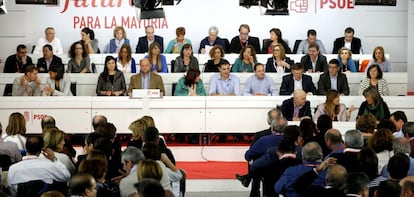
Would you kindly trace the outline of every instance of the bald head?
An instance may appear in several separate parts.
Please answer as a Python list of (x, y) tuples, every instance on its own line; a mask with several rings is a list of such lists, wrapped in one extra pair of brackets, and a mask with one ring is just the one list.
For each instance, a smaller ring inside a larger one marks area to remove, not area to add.
[(150, 62), (149, 59), (145, 58), (144, 58), (140, 60), (140, 72), (144, 74), (149, 73), (151, 68)]
[(343, 166), (336, 164), (337, 165), (332, 165), (332, 166), (328, 168), (325, 179), (326, 181), (326, 185), (337, 189), (341, 189), (344, 188), (346, 182), (347, 172), (345, 168)]
[(336, 129), (329, 129), (325, 134), (324, 139), (325, 137), (325, 142), (328, 147), (330, 147), (334, 145), (342, 143), (342, 137), (340, 131)]
[(294, 104), (297, 106), (301, 106), (305, 105), (306, 101), (306, 92), (301, 89), (298, 89), (293, 92)]

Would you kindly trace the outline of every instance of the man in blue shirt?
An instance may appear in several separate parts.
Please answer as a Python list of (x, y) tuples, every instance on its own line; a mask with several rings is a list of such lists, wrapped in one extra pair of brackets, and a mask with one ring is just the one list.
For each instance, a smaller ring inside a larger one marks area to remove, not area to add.
[(230, 64), (227, 60), (223, 60), (221, 63), (219, 70), (221, 72), (218, 74), (213, 75), (210, 82), (209, 93), (207, 93), (211, 96), (239, 96), (240, 94), (240, 81), (238, 77), (234, 75), (230, 74)]
[(263, 64), (259, 63), (258, 63), (254, 66), (254, 70), (255, 74), (249, 77), (246, 82), (243, 92), (243, 96), (273, 96), (277, 95), (277, 93), (275, 85), (271, 77), (265, 75), (265, 69)]

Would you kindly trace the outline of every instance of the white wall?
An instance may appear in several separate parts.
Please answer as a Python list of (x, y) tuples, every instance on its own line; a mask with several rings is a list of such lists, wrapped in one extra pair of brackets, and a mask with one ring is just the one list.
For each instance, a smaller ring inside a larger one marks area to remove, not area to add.
[[(412, 35), (414, 35), (414, 0), (410, 0), (408, 3), (408, 21), (407, 26), (408, 30), (407, 35), (411, 35), (407, 37), (407, 52), (406, 50), (407, 58), (407, 71), (411, 77), (413, 72), (414, 74), (414, 54), (413, 56), (414, 50), (414, 38)], [(408, 82), (409, 84), (408, 89), (409, 93), (414, 91), (414, 78), (409, 77)]]
[[(283, 33), (283, 37), (289, 40), (289, 44), (293, 47), (294, 40), (306, 38), (306, 31), (310, 28), (315, 28), (318, 32), (318, 38), (322, 40), (328, 51), (332, 50), (333, 40), (337, 37), (342, 36), (345, 27), (352, 26), (356, 31), (356, 36), (362, 38), (365, 53), (372, 53), (372, 49), (379, 44), (385, 47), (385, 52), (390, 54), (395, 71), (407, 71), (407, 61), (408, 35), (413, 35), (413, 16), (412, 1), (401, 0), (397, 2), (397, 6), (356, 6), (350, 9), (332, 8), (321, 3), (324, 0), (301, 0), (308, 3), (308, 8), (305, 13), (300, 13), (290, 10), (290, 16), (261, 16), (259, 7), (246, 8), (238, 6), (238, 0), (184, 0), (177, 6), (164, 6), (166, 18), (158, 21), (156, 33), (165, 38), (165, 44), (175, 37), (175, 27), (180, 26), (185, 26), (187, 30), (186, 36), (193, 41), (194, 49), (198, 49), (199, 41), (206, 36), (208, 28), (212, 25), (218, 26), (220, 30), (219, 36), (231, 39), (234, 36), (238, 34), (238, 28), (241, 23), (248, 23), (251, 27), (251, 35), (257, 36), (261, 39), (268, 38), (270, 28), (279, 27)], [(101, 51), (112, 36), (111, 22), (113, 17), (120, 24), (121, 18), (133, 18), (136, 14), (135, 7), (130, 7), (127, 0), (87, 0), (86, 3), (90, 4), (95, 1), (98, 6), (94, 8), (81, 8), (74, 5), (83, 3), (76, 0), (67, 0), (70, 4), (66, 12), (61, 13), (66, 2), (61, 0), (59, 6), (30, 5), (16, 5), (13, 0), (8, 0), (6, 4), (9, 14), (0, 16), (1, 29), (0, 34), (0, 59), (4, 59), (15, 51), (17, 44), (23, 43), (30, 46), (36, 43), (37, 39), (42, 36), (45, 27), (53, 25), (56, 29), (56, 36), (60, 38), (66, 52), (71, 43), (80, 39), (80, 25), (74, 26), (74, 17), (79, 16), (88, 16), (99, 19), (100, 28), (95, 26), (96, 37), (100, 40)], [(143, 36), (145, 21), (138, 21), (137, 25), (127, 29), (127, 35), (131, 40), (134, 49), (138, 36)], [(101, 3), (107, 4), (111, 2), (115, 4), (121, 3), (121, 7), (109, 8), (101, 8)], [(299, 0), (290, 0), (290, 8), (295, 9), (294, 3)], [(337, 0), (341, 2), (353, 0)]]

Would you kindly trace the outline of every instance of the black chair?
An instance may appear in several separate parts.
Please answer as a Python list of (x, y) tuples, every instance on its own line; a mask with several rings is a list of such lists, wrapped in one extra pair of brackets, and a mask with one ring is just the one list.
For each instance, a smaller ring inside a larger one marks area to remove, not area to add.
[(222, 49), (226, 52), (224, 53), (231, 53), (231, 49), (229, 40), (226, 38), (220, 38), (224, 41), (225, 45), (225, 49)]
[(171, 69), (170, 72), (173, 73), (175, 72), (174, 67), (175, 69), (175, 60), (171, 60), (170, 65), (171, 65)]
[(3, 96), (12, 96), (13, 84), (6, 84), (5, 87), (4, 91)]
[(72, 82), (70, 88), (73, 96), (76, 96), (77, 94), (77, 82)]
[(41, 180), (35, 180), (31, 181), (23, 183), (19, 183), (17, 189), (17, 197), (38, 197), (43, 193), (47, 191), (48, 191), (48, 184)]
[(295, 54), (297, 53), (299, 45), (302, 40), (296, 40), (294, 44), (294, 47), (292, 53)]
[(97, 73), (96, 64), (95, 63), (91, 63), (92, 73)]
[(182, 175), (182, 179), (180, 181), (180, 192), (182, 197), (185, 197), (186, 187), (186, 172), (184, 170), (180, 169), (180, 171)]

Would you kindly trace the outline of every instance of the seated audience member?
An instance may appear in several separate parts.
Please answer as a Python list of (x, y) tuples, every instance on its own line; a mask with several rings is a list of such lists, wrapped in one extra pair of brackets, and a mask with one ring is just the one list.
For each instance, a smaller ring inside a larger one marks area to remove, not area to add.
[(370, 114), (364, 114), (359, 116), (358, 115), (355, 128), (361, 132), (363, 136), (364, 142), (364, 147), (368, 145), (368, 141), (370, 137), (371, 138), (377, 126), (377, 120), (374, 115)]
[(318, 133), (318, 130), (315, 123), (312, 119), (308, 118), (305, 118), (301, 120), (299, 126), (301, 132), (301, 136), (303, 141), (303, 144), (301, 144), (301, 146), (305, 144), (309, 142), (308, 140), (309, 140), (313, 137)]
[[(316, 122), (316, 124), (318, 131), (314, 136), (309, 138), (303, 142), (305, 144), (309, 142), (314, 141), (318, 143), (321, 147), (323, 152), (324, 158), (328, 158), (326, 157), (330, 152), (331, 154), (331, 150), (328, 146), (328, 143), (325, 137), (325, 134), (332, 129), (332, 120), (328, 115), (324, 114), (319, 116)], [(341, 133), (337, 136), (341, 137)], [(333, 141), (335, 140), (331, 139), (329, 139)]]
[(130, 73), (136, 73), (136, 62), (134, 58), (132, 57), (132, 53), (130, 45), (126, 44), (125, 44), (123, 45), (122, 45), (119, 51), (118, 56), (116, 59), (116, 66), (123, 74)]
[(87, 159), (82, 161), (79, 166), (78, 169), (78, 173), (88, 173), (92, 175), (96, 181), (97, 192), (97, 196), (112, 196), (116, 197), (120, 196), (119, 190), (118, 186), (109, 180), (104, 179), (106, 174), (107, 174), (108, 168), (108, 162), (106, 158), (98, 159), (91, 159)]
[(139, 73), (135, 75), (131, 76), (130, 82), (128, 90), (128, 95), (130, 95), (131, 94), (133, 89), (160, 89), (161, 94), (165, 96), (165, 91), (163, 81), (161, 76), (157, 74), (150, 71), (151, 67), (150, 63), (148, 59), (145, 58), (140, 60), (140, 73)]
[(378, 167), (378, 158), (376, 154), (371, 148), (367, 147), (366, 147), (362, 149), (361, 149), (360, 153), (359, 153), (357, 158), (358, 168), (368, 176), (369, 182), (369, 189), (372, 194), (376, 191), (380, 182), (383, 181), (387, 180), (387, 178), (382, 176), (378, 173), (380, 169)]
[(338, 60), (339, 64), (340, 72), (358, 72), (354, 61), (352, 58), (352, 52), (347, 48), (344, 47), (340, 49), (338, 53)]
[(355, 196), (368, 197), (369, 195), (369, 187), (370, 181), (368, 176), (363, 172), (352, 172), (347, 175), (345, 189), (346, 196)]
[(235, 61), (231, 68), (231, 72), (253, 72), (253, 68), (257, 63), (256, 51), (255, 50), (252, 45), (248, 45), (242, 49), (241, 50), (239, 54), (239, 56)]
[(115, 58), (111, 56), (107, 56), (105, 59), (105, 65), (104, 70), (100, 75), (98, 79), (97, 87), (96, 88), (96, 92), (98, 96), (122, 96), (125, 94), (126, 88), (125, 80), (124, 75), (117, 67), (115, 62)]
[(46, 79), (46, 83), (42, 94), (48, 96), (72, 96), (71, 87), (71, 81), (69, 76), (64, 74), (64, 67), (61, 65), (51, 65), (48, 72), (49, 76), (50, 77)]
[(102, 137), (102, 135), (95, 132), (91, 132), (93, 133), (89, 133), (86, 137), (85, 142), (83, 146), (83, 152), (77, 156), (77, 161), (76, 166), (78, 167), (81, 162), (81, 161), (85, 160), (90, 153), (94, 150), (94, 144), (97, 139), (101, 137)]
[(25, 117), (20, 113), (16, 112), (9, 115), (8, 124), (5, 130), (6, 132), (2, 134), (2, 141), (5, 142), (11, 142), (16, 144), (21, 154), (24, 155), (26, 151), (25, 145), (26, 141), (26, 136), (25, 138), (26, 132), (26, 122)]
[(254, 65), (254, 75), (251, 75), (246, 81), (246, 83), (243, 90), (243, 96), (276, 96), (277, 94), (275, 84), (272, 78), (265, 74), (264, 68), (264, 64), (258, 63)]
[(297, 63), (292, 66), (292, 73), (284, 76), (283, 77), (280, 89), (280, 95), (290, 95), (296, 90), (300, 89), (304, 91), (309, 95), (317, 94), (316, 93), (316, 87), (315, 87), (311, 76), (303, 74), (304, 73), (304, 69), (302, 65), (298, 63)]
[(200, 78), (200, 72), (198, 68), (192, 67), (190, 67), (186, 74), (185, 73), (184, 77), (180, 78), (178, 82), (174, 92), (174, 96), (206, 96), (206, 91), (204, 87), (203, 82)]
[(81, 30), (81, 41), (80, 41), (84, 46), (85, 52), (88, 54), (100, 53), (100, 52), (97, 39), (95, 39), (95, 34), (93, 30), (87, 27), (86, 27)]
[(40, 37), (34, 49), (33, 54), (37, 54), (38, 55), (42, 53), (42, 49), (43, 49), (45, 45), (50, 45), (53, 49), (52, 53), (55, 54), (63, 54), (63, 49), (60, 41), (61, 40), (56, 37), (55, 36), (55, 29), (52, 27), (47, 27), (45, 30), (45, 37)]
[(369, 87), (363, 91), (363, 96), (365, 97), (365, 101), (361, 103), (360, 108), (359, 106), (358, 116), (362, 115), (363, 114), (373, 114), (376, 118), (377, 120), (388, 119), (390, 118), (390, 112), (388, 106), (385, 101), (384, 102), (382, 97), (381, 97), (376, 89), (372, 87)]
[[(408, 172), (408, 176), (413, 176), (414, 174), (414, 158), (409, 155), (411, 150), (410, 151), (411, 147), (409, 141), (407, 138), (402, 137), (400, 138), (395, 138), (393, 141), (393, 147), (394, 154), (401, 153), (402, 153), (408, 156), (410, 161), (409, 171)], [(387, 170), (387, 164), (381, 169), (383, 170), (379, 169), (381, 172), (381, 176), (385, 178), (388, 177), (389, 177)]]
[(315, 44), (310, 44), (308, 48), (308, 54), (307, 54), (301, 58), (300, 64), (304, 67), (305, 71), (310, 73), (313, 72), (326, 72), (328, 67), (326, 56), (322, 55), (319, 50), (319, 45)]
[(37, 64), (37, 68), (39, 69), (39, 73), (46, 73), (48, 72), (51, 65), (58, 65), (62, 67), (64, 67), (63, 63), (61, 58), (53, 54), (52, 46), (48, 44), (47, 44), (43, 46), (43, 57), (38, 59)]
[(392, 68), (391, 64), (389, 60), (385, 58), (385, 54), (384, 49), (382, 46), (378, 46), (376, 47), (375, 47), (372, 54), (372, 58), (368, 64), (368, 67), (374, 64), (378, 64), (382, 72), (392, 72)]
[(341, 103), (340, 102), (340, 95), (338, 91), (334, 90), (328, 90), (327, 94), (326, 95), (326, 99), (325, 103), (322, 103), (318, 105), (315, 113), (313, 117), (315, 121), (317, 120), (320, 115), (325, 114), (329, 116), (332, 120), (333, 121), (347, 121), (351, 118), (351, 114), (355, 109), (356, 108), (352, 105), (349, 110), (347, 110), (345, 104)]
[(23, 73), (25, 70), (26, 66), (34, 64), (32, 63), (32, 59), (28, 56), (27, 55), (27, 48), (25, 45), (21, 44), (19, 45), (18, 45), (16, 50), (16, 54), (10, 55), (6, 60), (4, 67), (3, 73)]
[(347, 27), (345, 30), (344, 37), (340, 37), (338, 38), (334, 41), (333, 54), (338, 54), (338, 51), (343, 47), (345, 47), (351, 50), (353, 54), (358, 54), (363, 53), (361, 41), (359, 38), (355, 37), (354, 36), (354, 29), (351, 27)]
[(292, 53), (287, 42), (282, 38), (282, 33), (280, 29), (278, 28), (272, 28), (270, 31), (270, 40), (269, 38), (266, 42), (265, 41), (262, 49), (262, 53), (265, 54), (273, 54), (274, 52), (274, 47), (278, 44), (282, 46), (283, 46), (284, 49), (286, 54), (290, 54)]
[(96, 182), (94, 178), (91, 174), (85, 173), (78, 173), (71, 178), (69, 184), (69, 190), (70, 196), (77, 196), (92, 197), (96, 197), (97, 195), (97, 186)]
[(134, 183), (138, 182), (138, 178), (136, 173), (139, 161), (143, 160), (145, 159), (144, 155), (141, 150), (135, 147), (127, 147), (122, 153), (122, 157), (121, 155), (122, 160), (123, 168), (127, 174), (127, 176), (121, 180), (120, 185), (119, 183), (120, 193), (121, 197), (125, 197), (128, 196), (136, 191), (133, 186)]
[(199, 64), (197, 59), (193, 54), (192, 48), (191, 44), (184, 44), (180, 53), (180, 56), (177, 57), (174, 62), (174, 68), (173, 72), (185, 72), (189, 70), (189, 68), (199, 68)]
[(393, 149), (393, 138), (394, 140), (392, 133), (389, 129), (378, 129), (372, 136), (368, 141), (368, 147), (372, 149), (376, 154), (378, 158), (378, 165), (379, 173), (383, 166), (387, 164), (389, 159), (394, 154)]
[(317, 34), (316, 30), (312, 29), (309, 29), (307, 32), (307, 39), (301, 41), (298, 47), (297, 54), (307, 54), (310, 44), (316, 44), (319, 46), (320, 52), (320, 53), (325, 54), (327, 53), (323, 44), (322, 41), (316, 38)]
[(240, 88), (240, 81), (238, 77), (232, 74), (230, 74), (230, 64), (227, 60), (223, 60), (220, 65), (219, 68), (220, 73), (218, 73), (212, 76), (210, 80), (210, 83), (208, 95), (213, 96), (237, 96), (241, 95)]
[[(13, 142), (9, 142), (3, 141), (3, 140), (1, 136), (3, 136), (3, 129), (1, 123), (0, 124), (0, 155), (7, 155), (11, 158), (10, 159), (11, 164), (22, 160), (22, 156), (18, 148), (17, 144)], [(3, 167), (3, 171), (8, 171), (8, 167), (4, 166), (1, 167)]]
[[(298, 196), (297, 190), (295, 190), (293, 186), (298, 178), (303, 174), (309, 171), (313, 171), (314, 167), (322, 163), (322, 158), (323, 156), (321, 148), (318, 143), (314, 142), (310, 142), (304, 146), (302, 150), (302, 154), (303, 164), (301, 164), (287, 168), (281, 176), (274, 186), (275, 192), (281, 194), (285, 196)], [(319, 172), (319, 176), (314, 180), (312, 184), (317, 186), (324, 187), (325, 183), (326, 170), (324, 170)]]
[[(65, 142), (65, 133), (62, 131), (56, 128), (47, 128), (49, 129), (45, 129), (45, 131), (43, 134), (44, 148), (48, 148), (52, 150), (53, 151), (55, 156), (58, 160), (64, 164), (71, 174), (73, 174), (77, 171), (73, 163), (71, 158), (69, 158), (65, 153), (64, 155), (63, 150)], [(39, 157), (43, 157), (43, 154), (42, 156)]]
[(287, 58), (284, 47), (280, 44), (276, 44), (273, 48), (272, 57), (271, 57), (267, 59), (266, 68), (266, 72), (288, 73), (291, 71), (291, 67), (293, 66), (294, 62), (295, 61), (291, 60), (288, 56)]
[(312, 117), (311, 113), (310, 102), (306, 100), (306, 93), (302, 90), (298, 89), (293, 92), (293, 97), (289, 99), (283, 101), (281, 108), (282, 113), (285, 118), (289, 121), (300, 121), (301, 118), (306, 117), (306, 116), (311, 118)]
[(345, 167), (347, 171), (347, 172), (351, 172), (360, 171), (357, 161), (358, 155), (360, 151), (363, 147), (364, 146), (363, 137), (362, 133), (358, 130), (354, 129), (355, 130), (350, 130), (346, 131), (344, 139), (345, 139), (345, 148), (342, 152), (336, 153), (334, 153), (329, 157), (333, 157), (337, 159), (337, 164), (339, 164)]
[(326, 95), (329, 90), (334, 90), (343, 95), (349, 95), (350, 93), (347, 77), (344, 73), (340, 72), (339, 71), (339, 64), (338, 60), (334, 59), (333, 59), (329, 61), (328, 72), (323, 72), (325, 73), (321, 74), (318, 82), (318, 94), (321, 95)]
[(395, 130), (390, 130), (393, 132), (394, 138), (404, 137), (405, 134), (404, 133), (402, 129), (405, 124), (408, 121), (405, 112), (401, 111), (395, 111), (390, 115), (390, 119), (389, 119), (395, 126)]
[[(316, 196), (330, 196), (341, 197), (345, 196), (344, 191), (346, 184), (347, 170), (343, 166), (334, 164), (335, 161), (334, 158), (329, 158), (311, 170), (309, 170), (305, 173), (299, 176), (295, 181), (292, 186), (296, 191), (299, 194), (304, 197), (311, 196), (311, 197)], [(325, 185), (321, 187), (314, 184), (315, 179), (321, 177), (319, 173), (326, 171)]]
[(342, 153), (345, 148), (345, 146), (342, 139), (342, 135), (338, 129), (334, 129), (332, 128), (328, 130), (327, 130), (325, 134), (324, 135), (324, 142), (330, 151), (329, 153), (325, 155), (325, 159), (329, 158), (332, 154), (338, 153)]
[(151, 62), (152, 67), (151, 68), (151, 72), (152, 72), (159, 73), (157, 72), (164, 73), (168, 73), (167, 61), (165, 56), (161, 54), (160, 45), (156, 42), (154, 42), (150, 44), (149, 47), (148, 55), (144, 56)]
[(399, 181), (404, 178), (407, 177), (410, 166), (410, 162), (409, 158), (406, 154), (402, 153), (396, 153), (389, 159), (387, 168), (388, 174), (388, 179), (391, 180), (395, 181)]
[(387, 81), (383, 77), (383, 73), (378, 64), (372, 64), (367, 70), (367, 78), (361, 80), (360, 86), (359, 89), (359, 95), (362, 95), (364, 90), (369, 87), (376, 89), (381, 96), (388, 96), (389, 94), (388, 85)]
[[(26, 183), (30, 181), (42, 181), (47, 184), (51, 184), (55, 181), (60, 182), (67, 182), (70, 178), (70, 173), (66, 167), (59, 160), (51, 149), (47, 148), (43, 149), (44, 144), (42, 137), (38, 136), (33, 136), (28, 138), (26, 144), (27, 156), (23, 156), (23, 160), (10, 166), (7, 177), (8, 185), (11, 192), (12, 196), (16, 196), (18, 189), (18, 185), (21, 183)], [(41, 153), (45, 157), (43, 158), (39, 157)]]
[(114, 38), (110, 40), (109, 45), (108, 43), (109, 47), (108, 53), (119, 53), (122, 45), (127, 44), (125, 45), (130, 45), (130, 43), (129, 39), (125, 38), (127, 37), (126, 34), (125, 29), (121, 26), (116, 26), (114, 29), (113, 34)]
[(170, 181), (163, 171), (161, 165), (156, 161), (152, 159), (144, 159), (139, 162), (137, 169), (138, 182), (143, 179), (148, 178), (152, 178), (159, 181), (165, 190), (167, 190), (171, 191)]
[(186, 31), (184, 27), (178, 27), (176, 30), (176, 35), (177, 37), (169, 42), (166, 49), (165, 48), (165, 53), (176, 53), (176, 54), (181, 52), (184, 45), (187, 44), (192, 45), (191, 40), (188, 39), (184, 37), (186, 33)]
[(231, 39), (230, 45), (230, 49), (231, 53), (234, 53), (239, 54), (241, 50), (249, 45), (252, 45), (252, 49), (253, 47), (255, 51), (260, 52), (260, 43), (259, 38), (251, 36), (249, 36), (250, 30), (250, 29), (249, 25), (245, 24), (241, 24), (239, 28), (239, 35), (236, 36)]
[(201, 40), (199, 49), (198, 53), (203, 54), (208, 54), (214, 45), (215, 46), (221, 46), (223, 50), (226, 48), (224, 40), (223, 40), (219, 37), (218, 36), (219, 31), (217, 27), (215, 26), (211, 26), (209, 29), (208, 33), (209, 35), (202, 40)]
[(81, 42), (76, 42), (72, 44), (70, 48), (69, 55), (70, 58), (68, 62), (68, 67), (66, 72), (69, 73), (87, 73), (91, 72), (91, 68), (90, 70), (91, 64), (90, 59), (88, 53), (88, 52), (85, 47)]
[(25, 69), (25, 75), (15, 78), (13, 82), (12, 96), (40, 96), (41, 94), (41, 90), (40, 86), (41, 82), (38, 76), (38, 69), (33, 65), (28, 65)]
[(165, 191), (160, 182), (160, 181), (157, 180), (152, 178), (145, 178), (137, 182), (133, 185), (136, 189), (137, 193), (139, 197), (165, 197), (167, 192)]
[(225, 54), (223, 53), (225, 53), (223, 49), (220, 45), (214, 45), (209, 52), (211, 59), (206, 62), (208, 63), (205, 63), (204, 72), (219, 72), (220, 65), (225, 61), (228, 61), (224, 59), (223, 58)]
[(375, 197), (400, 197), (401, 191), (401, 186), (400, 186), (398, 181), (390, 180), (385, 180), (387, 181), (382, 181), (379, 185), (378, 189), (374, 194)]
[(161, 37), (157, 35), (154, 34), (154, 27), (152, 26), (146, 26), (145, 29), (145, 36), (139, 37), (137, 46), (136, 47), (136, 53), (147, 53), (149, 48), (149, 45), (153, 43), (153, 42), (157, 42), (160, 46), (160, 51), (163, 52), (164, 50), (164, 44), (163, 37)]

